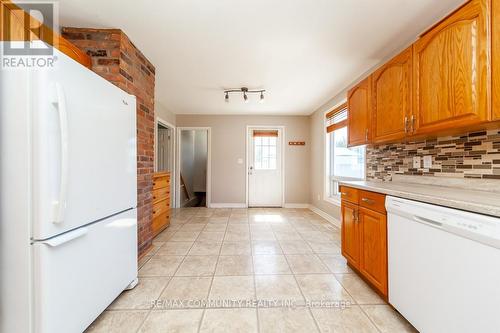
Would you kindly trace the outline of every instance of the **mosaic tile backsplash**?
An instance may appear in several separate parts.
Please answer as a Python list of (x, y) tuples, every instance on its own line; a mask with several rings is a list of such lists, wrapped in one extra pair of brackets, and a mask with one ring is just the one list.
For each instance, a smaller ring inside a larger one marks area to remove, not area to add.
[[(381, 145), (367, 148), (367, 179), (386, 180), (392, 180), (392, 174), (450, 177), (459, 178), (492, 179), (500, 179), (500, 129), (468, 133), (464, 135), (443, 137), (422, 141)], [(428, 155), (432, 156), (432, 168), (423, 168), (422, 157)], [(420, 168), (413, 168), (413, 156), (420, 156)]]

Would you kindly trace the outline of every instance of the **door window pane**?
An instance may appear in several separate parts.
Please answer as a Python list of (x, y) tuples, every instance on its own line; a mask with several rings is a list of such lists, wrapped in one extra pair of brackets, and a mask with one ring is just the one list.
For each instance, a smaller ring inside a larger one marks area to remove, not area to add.
[(258, 136), (254, 138), (254, 168), (257, 170), (275, 170), (277, 167), (277, 137), (273, 136)]

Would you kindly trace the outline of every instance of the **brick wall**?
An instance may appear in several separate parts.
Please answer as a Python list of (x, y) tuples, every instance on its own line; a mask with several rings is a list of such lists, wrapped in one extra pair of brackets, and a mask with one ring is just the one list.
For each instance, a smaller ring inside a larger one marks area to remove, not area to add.
[(79, 48), (87, 53), (92, 59), (92, 70), (101, 76), (137, 98), (137, 150), (138, 184), (137, 188), (138, 202), (138, 242), (139, 256), (151, 246), (152, 234), (151, 230), (152, 214), (152, 176), (154, 169), (154, 101), (155, 68), (120, 29), (103, 29), (73, 28), (67, 27), (62, 29), (62, 35)]

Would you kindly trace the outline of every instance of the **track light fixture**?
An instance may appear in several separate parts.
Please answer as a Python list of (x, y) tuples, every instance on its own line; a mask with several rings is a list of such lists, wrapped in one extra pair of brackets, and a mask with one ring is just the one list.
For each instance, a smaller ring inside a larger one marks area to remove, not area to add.
[(262, 89), (256, 90), (250, 90), (246, 87), (240, 87), (242, 88), (224, 90), (225, 98), (225, 102), (229, 102), (229, 93), (242, 93), (244, 102), (248, 103), (249, 99), (248, 94), (260, 94), (259, 102), (262, 103), (264, 102), (264, 92), (267, 91)]

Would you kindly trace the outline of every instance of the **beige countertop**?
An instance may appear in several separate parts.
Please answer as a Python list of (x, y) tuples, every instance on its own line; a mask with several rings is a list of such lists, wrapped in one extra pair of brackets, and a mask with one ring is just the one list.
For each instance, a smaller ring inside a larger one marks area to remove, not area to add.
[[(439, 180), (434, 179), (434, 185), (427, 182), (415, 183), (419, 180), (411, 180), (415, 182), (389, 181), (343, 181), (339, 183), (343, 185), (393, 196), (448, 207), (454, 208), (477, 213), (500, 217), (500, 193), (498, 192), (477, 190), (475, 186), (470, 186), (472, 189), (461, 187), (456, 187), (441, 185)], [(500, 192), (500, 181), (496, 180), (495, 188), (497, 185)], [(484, 183), (484, 188), (491, 188), (490, 184)]]

